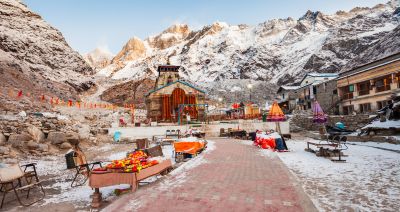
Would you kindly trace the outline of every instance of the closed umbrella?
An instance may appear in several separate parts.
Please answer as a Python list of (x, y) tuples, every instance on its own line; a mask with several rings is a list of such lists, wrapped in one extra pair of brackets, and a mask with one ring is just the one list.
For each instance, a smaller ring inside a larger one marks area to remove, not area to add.
[(314, 101), (312, 108), (313, 114), (313, 121), (314, 123), (323, 124), (327, 122), (327, 116), (323, 111), (318, 101)]

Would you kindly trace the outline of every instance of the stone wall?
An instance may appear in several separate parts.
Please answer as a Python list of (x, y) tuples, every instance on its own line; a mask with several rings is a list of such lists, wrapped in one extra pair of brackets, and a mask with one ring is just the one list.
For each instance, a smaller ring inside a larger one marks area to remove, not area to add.
[[(328, 122), (326, 125), (334, 126), (336, 122), (341, 122), (345, 124), (346, 128), (346, 129), (355, 130), (360, 128), (366, 125), (371, 121), (368, 115), (360, 114), (356, 114), (358, 115), (350, 115), (344, 116), (346, 115), (336, 116), (329, 116), (328, 118)], [(290, 120), (290, 126), (294, 128), (299, 127), (305, 130), (309, 130), (316, 131), (318, 130), (320, 125), (313, 123), (312, 119), (313, 119), (312, 115), (306, 114), (295, 114)]]
[(49, 113), (27, 114), (23, 112), (16, 114), (4, 111), (0, 113), (0, 160), (6, 158), (25, 157), (29, 155), (45, 155), (56, 154), (60, 151), (69, 150), (73, 145), (82, 142), (89, 145), (99, 142), (108, 142), (110, 136), (105, 136), (108, 132), (108, 128), (111, 127), (111, 123), (104, 122), (104, 120), (95, 115), (89, 116), (85, 116), (83, 120), (79, 121), (54, 113)]
[(324, 112), (328, 113), (329, 114), (339, 114), (339, 110), (338, 105), (335, 104), (338, 102), (339, 98), (337, 94), (337, 84), (336, 80), (332, 80), (316, 85), (317, 92), (315, 96), (317, 101), (318, 101), (322, 108)]

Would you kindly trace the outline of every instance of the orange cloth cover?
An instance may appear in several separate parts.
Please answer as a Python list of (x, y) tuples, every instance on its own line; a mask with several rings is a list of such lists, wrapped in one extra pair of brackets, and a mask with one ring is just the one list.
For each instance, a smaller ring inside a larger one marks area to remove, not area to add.
[(198, 142), (174, 142), (174, 147), (176, 152), (180, 152), (192, 154), (195, 154), (200, 150), (204, 148), (205, 143), (200, 141)]

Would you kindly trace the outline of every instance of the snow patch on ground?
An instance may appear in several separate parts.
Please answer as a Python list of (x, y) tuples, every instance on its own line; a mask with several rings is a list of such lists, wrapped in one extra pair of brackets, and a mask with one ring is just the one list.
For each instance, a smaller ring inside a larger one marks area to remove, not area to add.
[[(296, 141), (290, 140), (287, 144), (291, 152), (282, 153), (278, 155), (291, 171), (298, 177), (306, 192), (311, 198), (320, 211), (396, 211), (400, 206), (398, 199), (400, 192), (400, 169), (397, 167), (400, 162), (400, 154), (371, 147), (349, 145), (349, 149), (345, 153), (349, 157), (345, 157), (347, 163), (335, 163), (326, 158), (318, 157), (314, 154), (304, 151), (306, 147), (306, 141)], [(382, 145), (372, 142), (368, 143), (372, 145)]]
[(372, 128), (380, 128), (384, 129), (395, 128), (400, 128), (400, 121), (396, 120), (388, 120), (384, 122), (381, 122), (379, 120), (372, 122), (372, 123), (365, 126), (361, 129)]
[[(357, 142), (347, 142), (350, 144), (360, 146), (375, 147), (387, 149), (391, 150), (395, 150), (400, 151), (400, 145), (398, 144), (385, 143), (369, 142), (361, 142), (363, 143)], [(400, 158), (400, 155), (399, 156)]]

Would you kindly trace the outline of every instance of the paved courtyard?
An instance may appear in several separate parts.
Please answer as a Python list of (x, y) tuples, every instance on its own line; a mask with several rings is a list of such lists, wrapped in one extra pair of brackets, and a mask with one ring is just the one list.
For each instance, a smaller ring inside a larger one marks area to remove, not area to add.
[(255, 147), (233, 139), (213, 139), (215, 147), (188, 162), (185, 170), (176, 170), (167, 177), (149, 185), (141, 187), (138, 191), (123, 196), (104, 209), (106, 211), (228, 211), (316, 211), (314, 206), (297, 181), (290, 173), (278, 157), (264, 157)]

